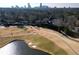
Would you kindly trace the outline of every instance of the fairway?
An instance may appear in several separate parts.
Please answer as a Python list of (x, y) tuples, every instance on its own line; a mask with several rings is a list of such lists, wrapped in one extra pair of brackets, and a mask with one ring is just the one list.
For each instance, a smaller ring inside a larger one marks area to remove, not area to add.
[[(78, 54), (79, 54), (79, 42), (77, 41), (72, 40), (69, 38), (56, 31), (45, 28), (39, 27), (41, 28), (37, 27), (38, 28), (34, 27), (31, 29), (33, 30), (40, 35), (46, 38), (52, 42), (53, 42), (58, 46), (65, 50), (69, 55)], [(79, 41), (79, 38), (77, 38), (78, 39)], [(75, 37), (74, 39), (76, 39)]]
[[(50, 40), (42, 36), (37, 33), (34, 32), (30, 26), (29, 26), (26, 28), (27, 27), (23, 28), (11, 27), (0, 29), (0, 48), (4, 46), (10, 42), (14, 40), (24, 40), (27, 44), (28, 42), (29, 47), (34, 48), (32, 47), (33, 45), (36, 46), (34, 49), (38, 49), (49, 53), (52, 54), (60, 55), (65, 54), (65, 55), (68, 54), (65, 50), (61, 48), (53, 42)], [(29, 45), (29, 43), (30, 42), (33, 44)]]

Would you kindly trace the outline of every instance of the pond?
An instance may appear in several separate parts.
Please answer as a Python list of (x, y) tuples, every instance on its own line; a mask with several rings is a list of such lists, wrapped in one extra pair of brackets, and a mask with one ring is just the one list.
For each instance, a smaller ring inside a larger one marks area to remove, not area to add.
[(50, 55), (48, 53), (38, 50), (30, 48), (24, 41), (20, 41), (14, 40), (16, 41), (13, 41), (8, 44), (0, 49), (0, 55)]

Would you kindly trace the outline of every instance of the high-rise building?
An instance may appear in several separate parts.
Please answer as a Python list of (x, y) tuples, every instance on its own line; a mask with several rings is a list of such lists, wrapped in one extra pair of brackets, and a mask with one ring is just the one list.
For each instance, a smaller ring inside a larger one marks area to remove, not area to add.
[(11, 8), (14, 8), (14, 6), (11, 6)]
[(17, 4), (15, 8), (19, 8), (19, 6)]
[(31, 8), (31, 6), (29, 2), (28, 4), (28, 8)]
[(26, 5), (24, 5), (24, 8), (26, 8)]
[(40, 7), (42, 7), (42, 3), (40, 3)]

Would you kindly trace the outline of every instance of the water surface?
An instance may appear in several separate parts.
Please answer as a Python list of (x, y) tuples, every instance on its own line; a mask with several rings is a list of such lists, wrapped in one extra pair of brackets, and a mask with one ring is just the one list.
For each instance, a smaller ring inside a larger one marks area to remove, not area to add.
[(29, 47), (28, 46), (24, 41), (12, 41), (12, 42), (8, 44), (2, 48), (0, 50), (0, 55), (50, 55), (47, 53), (39, 50), (33, 49)]

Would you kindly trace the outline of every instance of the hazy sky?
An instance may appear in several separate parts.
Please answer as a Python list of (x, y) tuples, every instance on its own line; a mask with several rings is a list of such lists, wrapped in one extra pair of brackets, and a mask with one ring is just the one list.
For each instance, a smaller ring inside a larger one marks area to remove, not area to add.
[[(45, 1), (43, 0), (38, 1), (40, 0), (0, 0), (0, 7), (7, 7), (16, 6), (17, 5), (21, 7), (22, 6), (26, 5), (27, 8), (27, 3), (29, 2), (30, 3), (32, 7), (39, 6), (40, 1), (43, 2), (41, 1)], [(79, 3), (50, 3), (46, 2), (48, 3), (43, 3), (43, 5), (46, 5), (50, 7), (56, 7), (54, 6), (59, 7), (79, 7)], [(31, 2), (36, 2), (34, 3), (33, 3)], [(49, 1), (51, 0), (47, 0)], [(37, 2), (39, 3), (35, 3)]]

